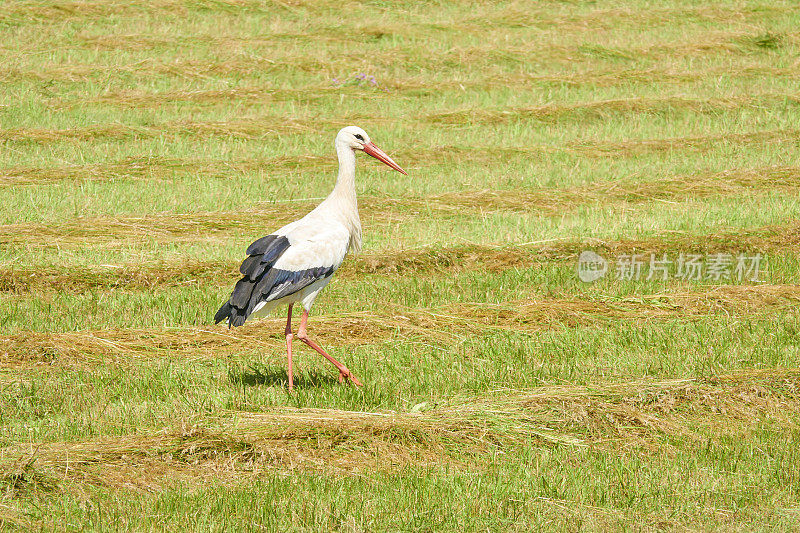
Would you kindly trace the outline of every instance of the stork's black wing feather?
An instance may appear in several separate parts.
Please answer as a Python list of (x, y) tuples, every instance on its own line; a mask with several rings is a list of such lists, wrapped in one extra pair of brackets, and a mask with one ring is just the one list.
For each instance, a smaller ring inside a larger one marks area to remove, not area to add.
[(330, 276), (335, 272), (335, 267), (330, 267), (319, 267), (297, 271), (293, 271), (271, 268), (262, 278), (254, 289), (246, 315), (247, 317), (261, 301), (273, 301), (298, 292), (315, 282)]
[(219, 309), (214, 318), (216, 324), (229, 318), (229, 326), (235, 326), (242, 325), (254, 306), (253, 300), (260, 301), (259, 294), (254, 294), (254, 288), (261, 283), (268, 274), (275, 262), (290, 246), (288, 238), (284, 236), (268, 235), (252, 243), (247, 249), (248, 258), (244, 260), (239, 269), (243, 276), (237, 283), (229, 300)]
[(214, 317), (216, 324), (228, 318), (229, 326), (241, 326), (260, 302), (280, 299), (302, 290), (316, 281), (331, 276), (335, 270), (334, 266), (313, 268), (296, 271), (274, 268), (274, 264), (290, 246), (288, 238), (270, 235), (256, 241), (247, 248), (249, 256), (239, 267), (243, 277), (238, 281), (229, 300), (219, 310)]

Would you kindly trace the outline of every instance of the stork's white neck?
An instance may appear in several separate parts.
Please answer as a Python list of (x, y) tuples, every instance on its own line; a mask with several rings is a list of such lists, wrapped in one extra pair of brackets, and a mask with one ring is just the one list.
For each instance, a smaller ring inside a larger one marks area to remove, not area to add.
[(355, 182), (355, 167), (356, 159), (354, 151), (348, 144), (337, 139), (335, 145), (339, 162), (339, 170), (336, 184), (333, 190), (325, 201), (331, 205), (332, 211), (348, 229), (351, 235), (350, 247), (355, 253), (360, 250), (362, 240), (360, 218), (359, 219)]
[(356, 201), (355, 180), (355, 166), (356, 160), (354, 150), (344, 142), (340, 142), (338, 138), (335, 144), (339, 163), (339, 168), (337, 180), (333, 193), (350, 198), (351, 198), (357, 211)]

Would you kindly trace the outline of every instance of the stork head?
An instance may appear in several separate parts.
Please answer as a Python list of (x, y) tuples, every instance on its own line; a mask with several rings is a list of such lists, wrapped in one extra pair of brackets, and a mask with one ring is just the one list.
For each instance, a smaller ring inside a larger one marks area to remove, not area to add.
[(359, 150), (377, 159), (395, 170), (407, 175), (407, 173), (384, 152), (374, 144), (364, 130), (355, 126), (349, 126), (340, 130), (336, 138), (336, 144), (342, 143), (354, 150)]

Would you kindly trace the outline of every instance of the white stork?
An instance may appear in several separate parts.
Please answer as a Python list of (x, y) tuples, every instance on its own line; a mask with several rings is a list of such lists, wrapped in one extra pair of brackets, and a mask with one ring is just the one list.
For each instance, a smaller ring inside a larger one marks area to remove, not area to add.
[(292, 306), (299, 301), (303, 310), (297, 337), (335, 365), (339, 371), (339, 382), (349, 378), (357, 387), (362, 385), (348, 368), (328, 354), (323, 348), (309, 338), (306, 331), (308, 315), (317, 296), (329, 282), (349, 251), (358, 252), (363, 242), (355, 188), (355, 151), (360, 150), (402, 173), (408, 174), (371, 141), (363, 129), (353, 126), (348, 126), (339, 131), (334, 142), (339, 162), (339, 172), (335, 188), (324, 201), (305, 216), (252, 243), (246, 250), (247, 257), (239, 268), (243, 276), (236, 284), (229, 300), (223, 304), (214, 317), (216, 323), (227, 320), (229, 327), (241, 326), (248, 318), (263, 316), (282, 305), (289, 305), (285, 331), (288, 362), (288, 390), (293, 391), (292, 348)]

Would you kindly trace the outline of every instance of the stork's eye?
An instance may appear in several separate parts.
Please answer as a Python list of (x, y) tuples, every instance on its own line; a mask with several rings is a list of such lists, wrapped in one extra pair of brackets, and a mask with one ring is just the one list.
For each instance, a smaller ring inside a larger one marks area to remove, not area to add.
[(360, 134), (355, 134), (355, 138), (363, 142), (364, 140), (363, 136)]

